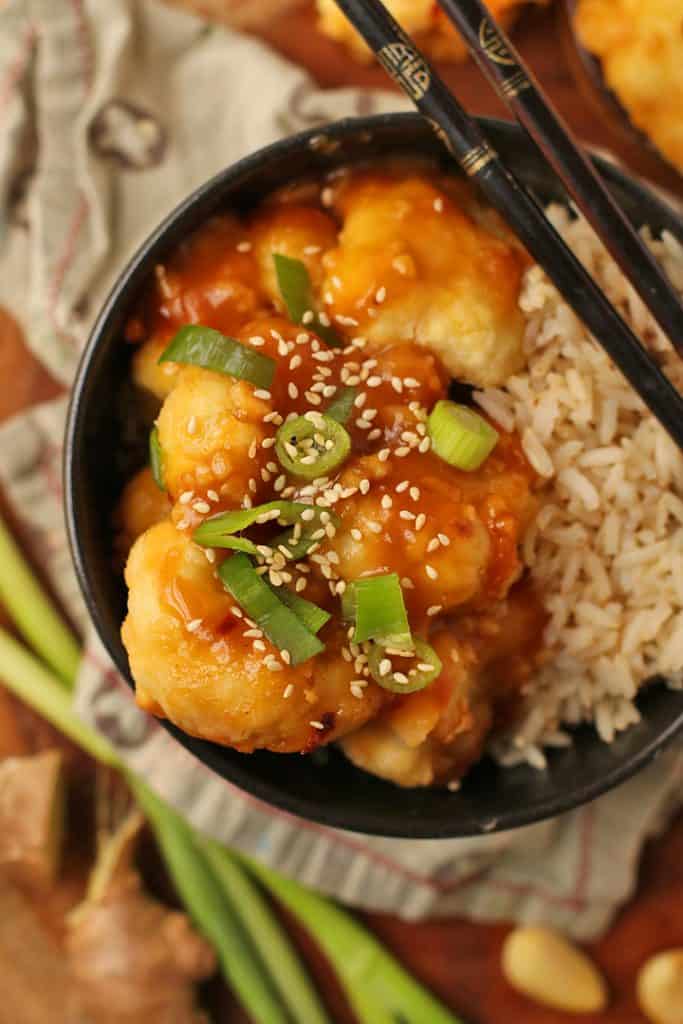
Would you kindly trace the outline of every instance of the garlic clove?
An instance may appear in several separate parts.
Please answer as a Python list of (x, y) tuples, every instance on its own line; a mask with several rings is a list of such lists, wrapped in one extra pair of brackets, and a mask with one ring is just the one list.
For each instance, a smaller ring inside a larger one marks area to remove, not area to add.
[(502, 952), (502, 968), (504, 976), (511, 986), (536, 1001), (550, 1007), (572, 1013), (599, 1012), (607, 1006), (608, 998), (606, 982), (591, 960), (556, 931), (539, 925), (515, 928), (506, 938)]
[(639, 1004), (643, 1012), (653, 1024), (683, 1024), (683, 948), (666, 950), (649, 958), (640, 969), (637, 978), (636, 987)]

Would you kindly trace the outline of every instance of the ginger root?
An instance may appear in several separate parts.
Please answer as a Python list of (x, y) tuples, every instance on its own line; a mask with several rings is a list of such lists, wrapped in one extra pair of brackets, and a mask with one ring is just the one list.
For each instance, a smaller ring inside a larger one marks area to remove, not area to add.
[(54, 881), (58, 873), (63, 835), (65, 789), (63, 771), (63, 754), (56, 749), (31, 756), (6, 758), (0, 762), (0, 864), (14, 880), (31, 887), (47, 887)]
[(67, 946), (80, 1012), (94, 1024), (205, 1024), (207, 1018), (196, 1006), (195, 983), (209, 976), (215, 970), (215, 956), (212, 948), (194, 929), (185, 914), (169, 910), (146, 893), (139, 875), (132, 864), (136, 840), (144, 822), (139, 812), (133, 811), (100, 851), (85, 900), (71, 915), (68, 924)]

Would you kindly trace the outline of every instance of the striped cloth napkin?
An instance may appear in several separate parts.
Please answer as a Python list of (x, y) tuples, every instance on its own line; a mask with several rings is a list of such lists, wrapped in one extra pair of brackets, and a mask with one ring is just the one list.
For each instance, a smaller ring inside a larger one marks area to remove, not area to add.
[[(402, 108), (399, 96), (346, 89), (322, 92), (304, 74), (252, 40), (147, 0), (8, 0), (0, 24), (0, 303), (18, 320), (33, 351), (54, 376), (68, 386), (94, 316), (109, 285), (135, 247), (168, 210), (195, 185), (245, 153), (287, 133), (349, 115)], [(646, 838), (663, 826), (680, 802), (683, 752), (673, 749), (628, 784), (591, 805), (560, 818), (511, 833), (467, 840), (409, 841), (365, 837), (318, 826), (265, 806), (210, 774), (137, 707), (95, 637), (76, 586), (62, 523), (60, 459), (66, 400), (35, 407), (0, 428), (0, 482), (66, 605), (82, 628), (88, 646), (79, 680), (77, 706), (83, 717), (106, 734), (124, 758), (197, 827), (338, 898), (357, 905), (417, 917), (432, 914), (463, 914), (484, 920), (546, 921), (584, 939), (599, 933), (633, 889), (639, 853)]]

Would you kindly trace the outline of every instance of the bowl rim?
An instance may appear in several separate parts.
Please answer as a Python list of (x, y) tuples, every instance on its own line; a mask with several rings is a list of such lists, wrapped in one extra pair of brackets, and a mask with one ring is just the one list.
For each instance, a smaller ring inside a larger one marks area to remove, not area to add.
[[(135, 686), (127, 664), (122, 664), (91, 582), (87, 556), (81, 543), (82, 508), (75, 499), (75, 482), (86, 404), (82, 399), (91, 368), (109, 320), (121, 300), (149, 274), (148, 263), (173, 226), (212, 193), (257, 169), (263, 161), (311, 144), (318, 136), (332, 135), (336, 139), (382, 129), (386, 126), (424, 127), (423, 117), (411, 111), (345, 118), (287, 136), (250, 153), (219, 171), (183, 198), (141, 242), (119, 272), (95, 320), (79, 362), (70, 394), (63, 448), (64, 513), (71, 556), (80, 590), (97, 634), (114, 665), (130, 688)], [(221, 762), (222, 747), (188, 735), (166, 719), (155, 721), (224, 781), (265, 804), (317, 824), (370, 835), (409, 838), (456, 838), (518, 828), (561, 814), (596, 798), (628, 779), (654, 759), (683, 728), (683, 693), (681, 706), (668, 725), (638, 749), (581, 789), (561, 793), (507, 810), (503, 821), (482, 822), (475, 812), (436, 824), (407, 820), (400, 826), (379, 823), (375, 811), (356, 808), (352, 819), (321, 802), (312, 808), (310, 799), (264, 781), (250, 772), (247, 761), (232, 764), (227, 775)], [(658, 195), (611, 161), (594, 155), (599, 171), (611, 182), (662, 207), (679, 227), (678, 235), (683, 242), (683, 219)], [(495, 118), (477, 118), (485, 132), (488, 128), (512, 141), (521, 137), (526, 145), (531, 145), (518, 125)]]

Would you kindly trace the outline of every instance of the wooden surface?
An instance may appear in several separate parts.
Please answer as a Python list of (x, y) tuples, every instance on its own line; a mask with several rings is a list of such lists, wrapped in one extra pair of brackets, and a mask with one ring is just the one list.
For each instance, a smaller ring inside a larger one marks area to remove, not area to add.
[[(412, 971), (470, 1024), (568, 1024), (579, 1019), (540, 1008), (509, 990), (499, 971), (499, 951), (507, 928), (475, 925), (458, 919), (410, 925), (387, 915), (367, 915), (367, 922)], [(637, 1010), (634, 997), (635, 970), (648, 954), (671, 945), (683, 945), (683, 816), (676, 821), (665, 836), (649, 845), (643, 860), (637, 896), (619, 916), (609, 933), (590, 949), (609, 980), (613, 995), (610, 1009), (602, 1015), (580, 1017), (589, 1024), (641, 1024), (645, 1019)], [(680, 180), (641, 152), (634, 152), (619, 134), (608, 131), (576, 86), (560, 43), (554, 13), (546, 12), (525, 17), (516, 34), (520, 48), (575, 131), (585, 140), (614, 148), (632, 167), (683, 194)], [(262, 36), (285, 55), (306, 65), (323, 86), (354, 84), (384, 86), (387, 80), (378, 68), (354, 65), (340, 48), (316, 35), (310, 10), (304, 9), (272, 21)], [(28, 405), (58, 394), (58, 387), (30, 356), (15, 323), (0, 309), (0, 380), (13, 383), (0, 389), (0, 420)], [(0, 756), (43, 747), (51, 741), (50, 731), (0, 691)], [(504, 112), (472, 64), (447, 69), (446, 76), (470, 111), (499, 116)], [(353, 1020), (328, 968), (305, 935), (292, 926), (293, 933), (325, 995), (335, 1024), (350, 1024)], [(214, 982), (207, 995), (217, 1024), (236, 1024), (247, 1020), (221, 985)], [(70, 904), (80, 889), (72, 871), (54, 900), (58, 908)], [(77, 775), (87, 775), (87, 764), (75, 757)]]

